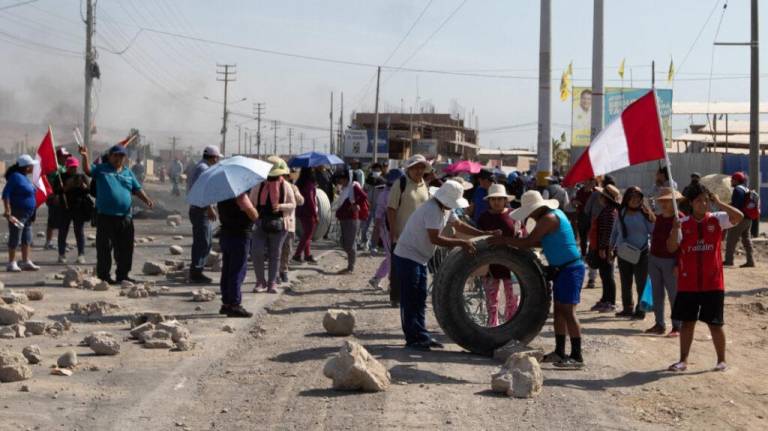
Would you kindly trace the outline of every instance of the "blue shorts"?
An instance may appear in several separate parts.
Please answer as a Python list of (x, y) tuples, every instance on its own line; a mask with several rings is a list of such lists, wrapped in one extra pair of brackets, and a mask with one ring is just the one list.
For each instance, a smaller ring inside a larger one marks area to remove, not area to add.
[(32, 226), (31, 216), (14, 215), (20, 222), (24, 224), (24, 228), (19, 228), (9, 222), (8, 225), (9, 232), (8, 239), (8, 248), (13, 250), (18, 248), (19, 244), (26, 245), (31, 244), (32, 240), (31, 224)]
[(578, 262), (560, 270), (556, 278), (553, 283), (553, 296), (555, 301), (564, 304), (569, 304), (574, 305), (580, 303), (580, 294), (585, 274), (585, 268), (582, 262)]

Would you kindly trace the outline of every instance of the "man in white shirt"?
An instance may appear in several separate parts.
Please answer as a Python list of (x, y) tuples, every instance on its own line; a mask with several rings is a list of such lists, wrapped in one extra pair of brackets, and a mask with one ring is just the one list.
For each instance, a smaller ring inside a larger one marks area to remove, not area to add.
[(406, 347), (427, 351), (434, 347), (443, 348), (442, 344), (433, 339), (427, 330), (425, 321), (427, 290), (427, 265), (437, 246), (450, 247), (462, 247), (468, 254), (474, 254), (476, 250), (472, 240), (445, 237), (441, 233), (447, 224), (451, 223), (456, 231), (472, 236), (491, 235), (501, 235), (498, 231), (488, 232), (478, 230), (460, 221), (453, 212), (454, 209), (469, 207), (469, 203), (463, 198), (464, 188), (460, 183), (450, 180), (445, 182), (441, 188), (435, 192), (433, 197), (415, 210), (409, 218), (399, 238), (394, 254), (392, 263), (401, 295), (400, 305), (402, 326), (406, 340)]

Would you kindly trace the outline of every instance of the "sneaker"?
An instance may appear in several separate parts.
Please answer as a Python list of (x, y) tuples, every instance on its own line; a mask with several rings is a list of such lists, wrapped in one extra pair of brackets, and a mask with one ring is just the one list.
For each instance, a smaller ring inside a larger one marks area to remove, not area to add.
[(51, 242), (46, 242), (43, 248), (46, 250), (55, 250), (57, 247)]
[(633, 317), (634, 315), (634, 311), (631, 309), (625, 309), (621, 311), (616, 313), (615, 314), (616, 317)]
[(219, 314), (223, 314), (224, 315), (228, 314), (229, 310), (231, 307), (230, 305), (224, 304), (220, 307)]
[(588, 289), (595, 289), (596, 287), (596, 285), (595, 280), (589, 280), (586, 287)]
[(606, 303), (598, 301), (595, 305), (590, 308), (590, 311), (600, 311), (605, 308), (606, 305), (609, 305)]
[(76, 263), (82, 265), (87, 263), (86, 259), (84, 255), (79, 255), (76, 260)]
[(723, 266), (734, 266), (734, 263), (731, 261), (723, 261)]
[(379, 290), (380, 288), (380, 279), (376, 278), (378, 277), (374, 277), (370, 279), (368, 283), (374, 290)]
[(407, 343), (405, 347), (405, 348), (410, 349), (416, 350), (424, 352), (428, 352), (431, 351), (430, 343), (428, 342), (415, 342), (413, 343)]
[(634, 312), (631, 317), (632, 320), (644, 320), (646, 316), (646, 313), (643, 311), (638, 310)]
[(674, 328), (667, 334), (668, 339), (669, 338), (675, 338), (679, 337), (679, 330)]
[(318, 264), (318, 261), (311, 255), (307, 256), (306, 256), (304, 260), (308, 263), (313, 264)]
[(615, 312), (615, 306), (614, 304), (604, 303), (602, 307), (598, 311), (601, 313), (610, 313)]
[(9, 262), (6, 267), (7, 272), (21, 272), (21, 268), (18, 265), (16, 261), (12, 261), (14, 262)]
[(553, 363), (562, 361), (566, 358), (558, 353), (559, 352), (554, 351), (543, 356), (542, 363)]
[(282, 272), (284, 273), (280, 273), (279, 277), (281, 282), (284, 283), (288, 283), (289, 281), (288, 275), (287, 272)]
[(117, 283), (121, 283), (123, 281), (128, 281), (132, 283), (137, 284), (138, 282), (137, 280), (127, 276), (121, 278), (117, 278)]
[(249, 312), (241, 305), (233, 305), (228, 307), (225, 311), (226, 317), (245, 318), (249, 318), (253, 317), (253, 313)]
[(577, 360), (569, 356), (559, 361), (554, 362), (553, 364), (555, 367), (562, 368), (576, 369), (580, 369), (584, 367), (584, 360)]
[(266, 291), (267, 289), (264, 283), (258, 282), (258, 280), (253, 290), (253, 293), (261, 293)]
[(656, 324), (643, 332), (647, 334), (662, 335), (665, 333), (665, 327), (658, 324)]
[(266, 292), (270, 294), (274, 294), (278, 293), (276, 286), (273, 282), (267, 289)]
[(57, 261), (58, 264), (65, 264), (67, 263), (65, 255), (59, 255)]
[(300, 255), (295, 255), (297, 256), (293, 256), (292, 261), (294, 263), (299, 264), (303, 263), (303, 261)]
[(337, 272), (337, 275), (349, 275), (353, 273), (353, 270), (349, 269), (348, 267)]
[(753, 262), (747, 262), (741, 265), (740, 264), (740, 268), (751, 268), (755, 267), (755, 263)]
[(714, 371), (718, 372), (722, 372), (727, 371), (728, 367), (726, 363), (724, 362), (719, 362), (713, 370)]
[(30, 260), (26, 260), (19, 265), (20, 268), (25, 271), (37, 271), (41, 268), (40, 267), (36, 265)]
[(190, 271), (189, 276), (189, 282), (191, 283), (208, 284), (212, 283), (213, 280), (209, 277), (205, 276), (202, 272), (203, 271)]
[(433, 339), (429, 341), (428, 344), (430, 348), (436, 348), (443, 349), (445, 346), (441, 343)]

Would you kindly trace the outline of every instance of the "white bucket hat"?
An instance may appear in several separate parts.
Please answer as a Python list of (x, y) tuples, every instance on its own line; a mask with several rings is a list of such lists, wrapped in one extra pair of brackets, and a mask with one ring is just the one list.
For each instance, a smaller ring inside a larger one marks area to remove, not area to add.
[(211, 145), (210, 146), (206, 146), (203, 152), (203, 156), (206, 157), (220, 157), (221, 155), (220, 151), (219, 151), (218, 147)]
[(434, 198), (438, 200), (442, 204), (450, 209), (465, 208), (469, 206), (469, 202), (463, 197), (464, 187), (456, 181), (448, 180), (434, 193)]
[(408, 169), (418, 164), (424, 164), (427, 170), (427, 171), (431, 171), (431, 165), (427, 159), (421, 154), (416, 154), (407, 159), (404, 165), (404, 169)]
[(518, 221), (523, 221), (533, 212), (541, 207), (545, 206), (551, 209), (556, 209), (559, 205), (558, 201), (554, 199), (545, 200), (537, 190), (529, 190), (522, 195), (521, 200), (521, 207), (515, 210), (511, 214), (512, 218)]
[(506, 193), (506, 188), (501, 184), (492, 184), (488, 190), (488, 195), (483, 199), (487, 200), (491, 198), (505, 198), (509, 201), (514, 201), (515, 197)]
[(17, 163), (19, 167), (24, 167), (38, 165), (40, 161), (34, 160), (31, 156), (26, 154), (23, 154), (17, 158)]

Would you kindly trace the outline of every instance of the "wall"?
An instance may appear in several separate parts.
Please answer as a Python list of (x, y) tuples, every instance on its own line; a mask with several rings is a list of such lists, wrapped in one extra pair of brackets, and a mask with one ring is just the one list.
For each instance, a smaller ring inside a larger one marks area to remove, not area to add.
[[(673, 153), (669, 155), (672, 169), (672, 176), (681, 191), (689, 182), (691, 172), (698, 172), (704, 175), (723, 172), (723, 154), (713, 153)], [(634, 185), (640, 186), (645, 192), (650, 192), (654, 189), (655, 173), (660, 166), (660, 162), (655, 161), (633, 166), (615, 172), (611, 174), (616, 178), (618, 186), (622, 189)]]
[[(742, 171), (749, 175), (749, 156), (741, 154), (725, 154), (723, 158), (723, 168), (722, 172), (726, 174), (731, 174), (737, 171)], [(762, 179), (760, 192), (761, 218), (765, 218), (768, 214), (768, 156), (760, 156), (761, 179)]]

